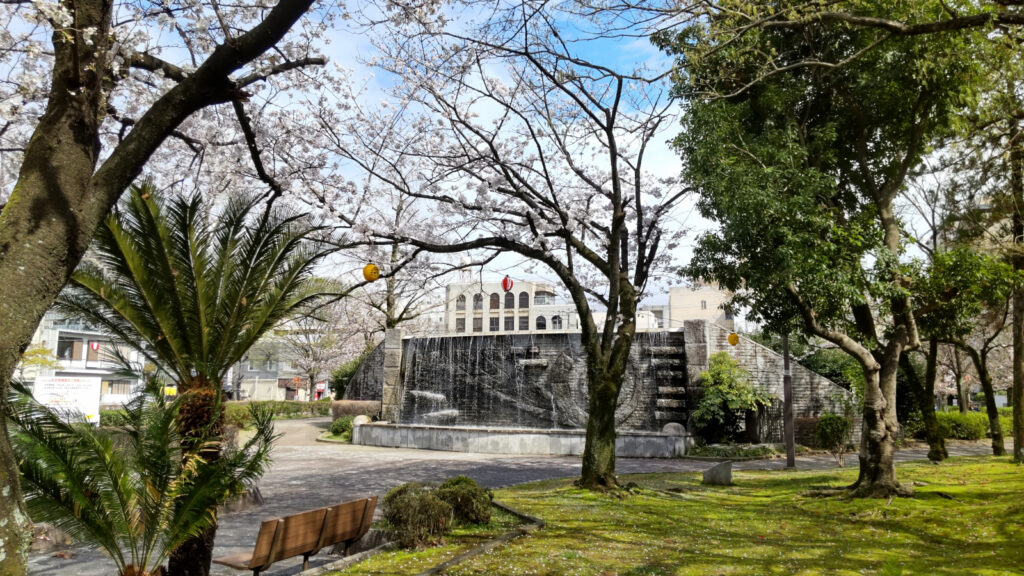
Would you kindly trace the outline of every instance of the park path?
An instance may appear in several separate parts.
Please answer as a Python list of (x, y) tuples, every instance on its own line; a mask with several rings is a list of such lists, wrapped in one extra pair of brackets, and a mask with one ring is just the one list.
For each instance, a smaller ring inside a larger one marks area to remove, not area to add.
[[(371, 447), (315, 442), (317, 436), (329, 426), (329, 418), (313, 419), (276, 421), (275, 428), (283, 435), (275, 448), (271, 468), (259, 483), (265, 505), (221, 515), (214, 556), (250, 551), (261, 520), (370, 495), (382, 496), (390, 488), (408, 481), (436, 482), (462, 473), (491, 488), (551, 478), (571, 477), (578, 474), (581, 460), (577, 457), (501, 455)], [(112, 573), (112, 563), (100, 551), (72, 548), (70, 558), (55, 556), (53, 552), (33, 555), (30, 560), (30, 575), (106, 576)], [(712, 466), (714, 462), (674, 459), (618, 458), (617, 471), (621, 474), (659, 472), (700, 472)], [(797, 458), (797, 469), (827, 469), (836, 467), (833, 459), (826, 455), (810, 455)], [(987, 454), (990, 447), (985, 443), (952, 442), (949, 448), (951, 456)], [(783, 459), (737, 462), (734, 469), (783, 469), (785, 463)], [(297, 574), (302, 560), (298, 558), (276, 564), (267, 572), (268, 576)], [(927, 446), (916, 446), (899, 451), (897, 459), (901, 461), (925, 459)], [(241, 575), (245, 573), (214, 564), (211, 574), (215, 576)], [(311, 567), (335, 560), (325, 553), (310, 560)]]

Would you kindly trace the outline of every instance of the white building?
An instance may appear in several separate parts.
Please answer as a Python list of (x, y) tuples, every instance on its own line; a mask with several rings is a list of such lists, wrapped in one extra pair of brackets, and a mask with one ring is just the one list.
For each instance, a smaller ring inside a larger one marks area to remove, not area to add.
[[(68, 318), (53, 311), (48, 311), (34, 334), (30, 347), (42, 347), (48, 350), (60, 367), (32, 365), (19, 366), (14, 374), (31, 386), (37, 378), (53, 376), (60, 377), (87, 377), (100, 378), (100, 405), (118, 405), (128, 401), (140, 392), (138, 379), (127, 377), (121, 373), (121, 364), (114, 360), (114, 346), (109, 336), (77, 320)], [(141, 356), (121, 346), (118, 352), (133, 363), (141, 363)]]
[(523, 281), (515, 281), (512, 290), (505, 292), (500, 282), (463, 282), (450, 284), (446, 287), (445, 328), (448, 333), (505, 333), (547, 331), (576, 331), (580, 329), (579, 318), (574, 305), (558, 302), (552, 284)]
[[(500, 282), (463, 282), (449, 284), (446, 288), (446, 303), (444, 313), (444, 332), (452, 334), (580, 331), (579, 316), (573, 304), (560, 301), (556, 296), (553, 284), (515, 280), (512, 289), (506, 292)], [(638, 310), (636, 317), (637, 331), (669, 330), (682, 328), (684, 320), (704, 319), (729, 329), (733, 328), (733, 316), (723, 306), (732, 295), (712, 285), (698, 285), (694, 287), (671, 287), (667, 305), (645, 307)], [(598, 325), (604, 322), (605, 312), (596, 310), (592, 315)]]

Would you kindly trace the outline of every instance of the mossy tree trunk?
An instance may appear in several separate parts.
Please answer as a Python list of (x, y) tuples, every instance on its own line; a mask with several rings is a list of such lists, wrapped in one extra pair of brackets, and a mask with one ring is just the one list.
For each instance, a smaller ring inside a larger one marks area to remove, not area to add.
[(993, 455), (1000, 456), (1005, 455), (1004, 432), (1002, 431), (992, 378), (988, 365), (988, 355), (989, 351), (986, 347), (979, 351), (972, 348), (965, 348), (976, 370), (985, 398), (985, 406), (991, 433), (991, 443)]
[(590, 490), (616, 487), (615, 465), (616, 459), (615, 450), (617, 434), (616, 430), (615, 413), (625, 371), (627, 358), (617, 359), (613, 365), (607, 365), (599, 357), (596, 362), (588, 358), (588, 385), (589, 395), (586, 440), (579, 486)]
[(938, 340), (931, 340), (925, 356), (926, 368), (923, 378), (906, 354), (901, 357), (900, 364), (922, 416), (925, 430), (926, 440), (929, 446), (928, 459), (934, 461), (941, 461), (949, 457), (936, 415), (934, 401), (935, 396), (934, 391), (937, 366)]
[(635, 334), (636, 297), (632, 286), (625, 281), (620, 287), (616, 304), (621, 322), (616, 326), (610, 314), (606, 320), (603, 333), (599, 335), (592, 320), (582, 322), (582, 338), (587, 354), (588, 418), (581, 474), (578, 485), (592, 491), (618, 487), (615, 472), (615, 447), (617, 435), (615, 413)]
[(896, 385), (899, 359), (898, 355), (883, 359), (877, 369), (865, 369), (865, 390), (861, 446), (859, 456), (859, 477), (851, 487), (851, 494), (856, 497), (880, 498), (905, 493), (905, 489), (896, 480), (895, 465), (896, 441), (899, 429), (896, 408)]
[[(124, 190), (134, 181), (151, 155), (182, 121), (201, 107), (228, 101), (238, 93), (230, 75), (274, 45), (311, 4), (313, 0), (281, 0), (254, 29), (215, 49), (206, 61), (157, 100), (135, 123), (132, 129), (109, 154), (102, 154), (99, 133), (107, 109), (107, 82), (114, 77), (107, 59), (110, 49), (113, 0), (79, 0), (69, 5), (76, 23), (71, 32), (59, 31), (52, 35), (53, 66), (47, 106), (26, 146), (16, 184), (0, 216), (0, 286), (4, 286), (0, 307), (0, 399), (5, 399), (15, 367), (46, 310), (50, 307), (85, 252), (98, 224), (110, 211)], [(17, 468), (8, 441), (6, 426), (0, 415), (0, 575), (25, 575), (30, 530), (23, 509)], [(85, 47), (76, 31), (93, 28), (92, 45)]]
[[(1012, 315), (1012, 375), (1013, 388), (1008, 394), (1013, 407), (1012, 422), (1012, 433), (1014, 437), (1013, 458), (1014, 462), (1024, 462), (1024, 384), (1024, 288), (1018, 286), (1011, 295)], [(1010, 126), (1009, 137), (1010, 147), (1009, 156), (1011, 205), (1012, 209), (1012, 242), (1010, 261), (1015, 271), (1019, 273), (1024, 272), (1024, 145), (1020, 141), (1022, 137), (1019, 120), (1013, 120)]]

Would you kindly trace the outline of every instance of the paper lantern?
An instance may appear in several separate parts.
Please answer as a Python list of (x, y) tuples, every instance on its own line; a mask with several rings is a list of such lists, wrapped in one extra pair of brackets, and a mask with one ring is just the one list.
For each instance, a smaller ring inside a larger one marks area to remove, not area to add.
[(514, 283), (512, 279), (508, 276), (504, 276), (506, 277), (501, 281), (501, 286), (504, 291), (508, 292), (512, 290)]
[(738, 334), (734, 333), (730, 333), (728, 336), (728, 341), (730, 345), (734, 346), (738, 345), (739, 341), (739, 337)]
[(377, 280), (380, 276), (380, 272), (378, 266), (372, 263), (368, 263), (363, 269), (363, 273), (364, 279), (368, 282), (373, 282)]

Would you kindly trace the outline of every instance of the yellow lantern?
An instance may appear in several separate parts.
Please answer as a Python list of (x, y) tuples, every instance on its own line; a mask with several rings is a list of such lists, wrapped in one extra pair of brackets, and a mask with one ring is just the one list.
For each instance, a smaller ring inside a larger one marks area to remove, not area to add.
[(363, 268), (363, 273), (364, 279), (368, 282), (373, 282), (377, 280), (380, 276), (380, 271), (377, 265), (370, 263)]
[(728, 336), (728, 341), (730, 345), (734, 346), (738, 345), (739, 341), (739, 337), (738, 334), (734, 333), (730, 333)]

